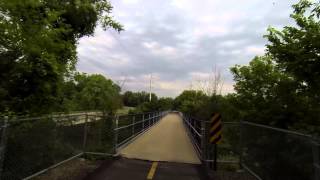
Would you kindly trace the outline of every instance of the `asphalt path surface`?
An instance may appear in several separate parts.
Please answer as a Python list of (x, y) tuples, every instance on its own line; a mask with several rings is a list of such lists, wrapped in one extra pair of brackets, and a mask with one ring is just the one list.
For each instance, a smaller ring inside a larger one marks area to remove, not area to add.
[(156, 124), (120, 151), (119, 156), (111, 160), (107, 160), (97, 169), (86, 177), (85, 180), (146, 180), (200, 180), (209, 179), (206, 172), (204, 170), (188, 135), (182, 120), (178, 114), (173, 113), (167, 115)]
[(97, 169), (92, 173), (87, 176), (84, 180), (147, 180), (205, 180), (209, 179), (201, 166), (197, 164), (172, 163), (168, 162), (156, 162), (158, 166), (154, 166), (155, 162), (140, 160), (129, 159), (123, 158), (118, 158), (120, 159), (106, 161)]
[(145, 160), (153, 161), (172, 162), (184, 163), (197, 164), (201, 164), (183, 123), (181, 117), (177, 114), (171, 113), (173, 114), (169, 114), (159, 121), (159, 122), (138, 138), (120, 151), (120, 155), (127, 158)]

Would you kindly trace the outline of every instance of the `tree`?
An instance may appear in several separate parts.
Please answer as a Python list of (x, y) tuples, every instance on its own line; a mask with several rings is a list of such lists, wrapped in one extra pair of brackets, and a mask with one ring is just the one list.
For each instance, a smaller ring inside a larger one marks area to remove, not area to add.
[(110, 15), (112, 8), (111, 4), (107, 1), (103, 0), (68, 0), (62, 1), (40, 0), (29, 1), (11, 0), (2, 0), (0, 3), (0, 77), (2, 80), (0, 83), (0, 98), (1, 100), (0, 109), (15, 112), (21, 112), (25, 114), (39, 114), (52, 111), (53, 104), (57, 102), (57, 97), (59, 97), (59, 88), (67, 76), (74, 70), (77, 59), (76, 54), (76, 48), (77, 40), (82, 37), (92, 35), (98, 20), (104, 28), (111, 27), (119, 31), (122, 30), (122, 26), (113, 20)]
[(75, 83), (74, 81), (76, 92), (73, 101), (76, 106), (76, 110), (99, 110), (105, 113), (114, 113), (117, 109), (121, 107), (120, 88), (117, 84), (114, 84), (111, 80), (107, 79), (103, 76), (98, 74), (86, 75), (88, 74), (77, 74), (75, 77)]
[(300, 90), (310, 93), (310, 95), (315, 101), (320, 102), (320, 90), (319, 92), (320, 84), (320, 23), (319, 19), (320, 13), (320, 2), (314, 3), (306, 0), (302, 0), (297, 4), (293, 5), (294, 11), (291, 17), (296, 22), (296, 26), (286, 26), (281, 31), (271, 27), (268, 30), (269, 34), (265, 36), (269, 41), (267, 48), (268, 53), (282, 70), (291, 75), (295, 78)]
[(175, 109), (187, 114), (193, 115), (198, 114), (197, 112), (202, 108), (203, 108), (204, 103), (208, 98), (208, 97), (205, 93), (201, 91), (191, 90), (184, 90), (180, 95), (175, 98), (174, 103), (174, 107)]
[(162, 111), (171, 110), (173, 107), (173, 103), (174, 99), (169, 97), (161, 97), (163, 98), (159, 98), (158, 101), (158, 110)]
[(123, 103), (126, 107), (127, 106), (132, 107), (136, 105), (136, 102), (132, 102), (135, 100), (133, 100), (134, 96), (132, 91), (127, 91), (122, 95)]
[(221, 72), (215, 65), (211, 73), (210, 73), (208, 78), (204, 79), (199, 79), (195, 82), (197, 83), (192, 83), (191, 88), (191, 90), (199, 90), (203, 92), (207, 95), (210, 96), (216, 95), (220, 95), (222, 91), (223, 85), (224, 84), (222, 74), (221, 76)]
[(295, 83), (295, 90), (299, 96), (304, 97), (302, 101), (304, 105), (304, 113), (307, 118), (303, 118), (304, 122), (299, 125), (298, 129), (309, 129), (313, 132), (318, 131), (318, 136), (320, 132), (313, 127), (319, 127), (320, 121), (317, 115), (320, 111), (320, 34), (320, 2), (313, 2), (305, 0), (302, 0), (293, 6), (294, 10), (290, 17), (296, 22), (296, 26), (290, 26), (284, 27), (281, 31), (274, 28), (268, 28), (269, 33), (265, 36), (269, 41), (267, 48), (268, 54), (274, 59), (280, 69), (294, 79)]
[[(149, 102), (149, 93), (148, 93), (144, 91), (138, 92), (126, 91), (123, 95), (123, 102), (125, 106), (134, 107), (136, 107), (144, 103)], [(151, 95), (152, 97), (152, 101), (157, 101), (158, 97), (157, 98), (156, 94), (152, 93)]]
[(319, 130), (320, 121), (317, 116), (320, 112), (320, 79), (320, 51), (320, 23), (319, 19), (320, 13), (320, 7), (319, 3), (313, 3), (305, 0), (301, 0), (298, 4), (293, 5), (294, 10), (291, 16), (296, 22), (297, 26), (286, 26), (280, 31), (273, 28), (268, 29), (268, 33), (265, 37), (270, 41), (267, 45), (267, 54), (262, 57), (257, 57), (252, 60), (248, 66), (236, 66), (230, 69), (234, 76), (237, 101), (238, 106), (241, 110), (242, 117), (246, 120), (248, 120), (284, 128), (292, 129), (319, 135)]
[(238, 106), (242, 113), (242, 117), (243, 119), (260, 123), (273, 125), (284, 128), (288, 128), (289, 125), (292, 125), (291, 121), (293, 120), (291, 116), (296, 106), (295, 104), (299, 99), (295, 92), (294, 81), (287, 75), (281, 72), (276, 66), (270, 57), (265, 56), (261, 57), (255, 57), (248, 66), (236, 66), (231, 69), (236, 83), (234, 88), (237, 93)]

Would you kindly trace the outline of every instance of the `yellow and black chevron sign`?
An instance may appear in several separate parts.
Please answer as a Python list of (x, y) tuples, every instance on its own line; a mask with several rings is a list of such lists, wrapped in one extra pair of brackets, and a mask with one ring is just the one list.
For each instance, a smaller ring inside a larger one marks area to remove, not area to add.
[(221, 141), (222, 136), (221, 134), (222, 126), (221, 119), (221, 115), (218, 113), (214, 113), (213, 116), (210, 121), (209, 139), (209, 142), (212, 144), (219, 144)]

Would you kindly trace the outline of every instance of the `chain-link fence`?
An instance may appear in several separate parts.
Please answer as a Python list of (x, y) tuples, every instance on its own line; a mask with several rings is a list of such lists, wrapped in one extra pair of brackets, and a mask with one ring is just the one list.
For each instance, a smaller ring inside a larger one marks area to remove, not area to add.
[(248, 122), (222, 122), (222, 140), (220, 144), (215, 146), (208, 142), (209, 136), (210, 122), (198, 120), (188, 116), (184, 116), (184, 121), (197, 150), (204, 164), (210, 168), (214, 159), (214, 148), (217, 147), (217, 157), (218, 167), (223, 166), (234, 170), (242, 167), (258, 179), (265, 180), (320, 180), (319, 149), (319, 142), (315, 140), (310, 136), (286, 130), (271, 127)]
[(319, 161), (315, 159), (318, 158), (314, 152), (318, 147), (315, 147), (317, 143), (310, 136), (294, 132), (248, 122), (241, 122), (242, 154), (241, 164), (256, 174), (257, 177), (264, 180), (281, 180), (285, 179), (296, 180), (319, 180), (316, 174), (317, 168)]
[(50, 116), (34, 118), (29, 118), (9, 119), (6, 123), (6, 132), (1, 138), (2, 141), (7, 140), (3, 145), (4, 152), (1, 179), (23, 179), (41, 170), (49, 167), (64, 160), (82, 153), (84, 134), (85, 116), (81, 115), (71, 115), (67, 116)]
[[(8, 118), (0, 120), (0, 178), (5, 180), (28, 179), (37, 175), (43, 172), (49, 168), (58, 165), (67, 160), (82, 156), (84, 154), (111, 155), (133, 140), (140, 134), (145, 131), (161, 119), (168, 112), (151, 112), (151, 113), (128, 115), (114, 116), (103, 115), (98, 113), (63, 115), (55, 115), (33, 118)], [(319, 162), (319, 142), (315, 140), (310, 136), (294, 132), (248, 122), (223, 122), (222, 137), (222, 141), (218, 146), (218, 161), (220, 166), (224, 163), (234, 164), (238, 164), (238, 167), (242, 167), (252, 174), (258, 179), (269, 180), (285, 179), (296, 180), (319, 180), (320, 167)], [(210, 126), (208, 121), (201, 121), (191, 117), (184, 116), (184, 121), (199, 155), (205, 164), (209, 164), (213, 162), (213, 145), (208, 144), (208, 131)]]
[(151, 113), (119, 116), (104, 115), (100, 113), (80, 113), (68, 115), (54, 115), (32, 118), (25, 118), (21, 117), (17, 118), (3, 118), (0, 122), (0, 136), (1, 140), (0, 147), (0, 180), (7, 180), (30, 179), (52, 168), (65, 162), (81, 156), (85, 154), (98, 155), (111, 155), (115, 153), (116, 149), (123, 145), (158, 121), (165, 113), (155, 112)]

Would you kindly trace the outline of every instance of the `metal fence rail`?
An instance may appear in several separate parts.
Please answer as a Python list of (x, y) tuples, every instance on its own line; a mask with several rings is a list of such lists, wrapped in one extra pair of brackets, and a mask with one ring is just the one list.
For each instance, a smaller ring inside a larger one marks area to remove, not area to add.
[(113, 155), (118, 148), (157, 122), (166, 113), (160, 112), (154, 112), (150, 113), (120, 116), (111, 116), (96, 112), (94, 113), (80, 113), (65, 115), (60, 114), (31, 118), (20, 117), (0, 119), (0, 180), (7, 180), (30, 179), (48, 170), (85, 154), (100, 155)]
[(202, 158), (202, 152), (203, 150), (201, 142), (202, 142), (203, 137), (203, 133), (201, 127), (202, 127), (201, 123), (202, 122), (198, 120), (189, 116), (183, 116), (183, 119), (188, 130), (189, 130), (189, 134), (191, 138), (199, 156), (200, 157)]
[(118, 116), (115, 118), (114, 129), (114, 146), (115, 152), (119, 152), (117, 151), (122, 148), (132, 141), (135, 137), (148, 129), (160, 120), (163, 116), (167, 114), (167, 112), (149, 112), (144, 114), (124, 115)]
[[(48, 170), (85, 154), (100, 155), (113, 155), (159, 121), (167, 112), (148, 112), (150, 113), (112, 116), (95, 113), (85, 114), (55, 115), (32, 118), (5, 118), (0, 121), (0, 178), (6, 180), (30, 179)], [(293, 180), (320, 180), (320, 161), (319, 142), (308, 135), (249, 122), (223, 122), (222, 141), (218, 148), (218, 162), (237, 164), (259, 179), (268, 180), (288, 179)], [(208, 143), (209, 122), (198, 120), (180, 113), (184, 121), (186, 127), (200, 158), (209, 169), (213, 159), (213, 146)]]
[[(241, 122), (222, 122), (223, 126), (222, 131), (222, 141), (218, 146), (218, 162), (223, 163), (228, 163), (237, 164), (241, 167), (260, 180), (281, 180), (285, 179), (296, 180), (320, 180), (320, 154), (319, 150), (320, 146), (319, 141), (317, 141), (310, 136), (295, 132), (258, 124), (243, 121)], [(208, 141), (208, 136), (210, 126), (208, 121), (201, 121), (186, 115), (181, 114), (188, 130), (189, 134), (202, 161), (210, 169), (213, 161), (213, 147)]]
[[(213, 150), (214, 146), (209, 143), (209, 137), (208, 139), (209, 132), (210, 122), (196, 119), (196, 118), (189, 116), (183, 116), (183, 119), (188, 130), (190, 136), (197, 151), (199, 156), (203, 162), (209, 165), (213, 160)], [(233, 122), (223, 122), (223, 137), (222, 141), (219, 145), (219, 151), (218, 162), (223, 163), (235, 163), (235, 164), (239, 163), (239, 157), (240, 159), (239, 150), (239, 123)]]

